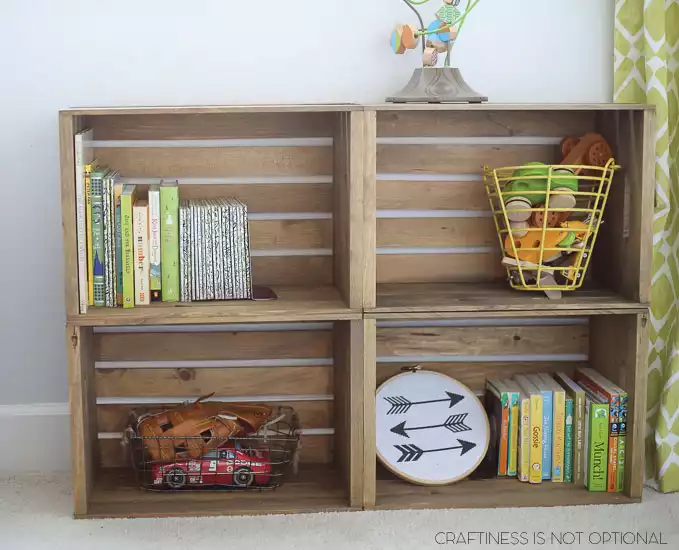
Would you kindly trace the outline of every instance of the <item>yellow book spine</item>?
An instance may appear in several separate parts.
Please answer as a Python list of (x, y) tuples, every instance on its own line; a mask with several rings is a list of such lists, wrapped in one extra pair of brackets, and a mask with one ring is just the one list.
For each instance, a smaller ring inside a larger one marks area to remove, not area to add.
[(519, 480), (523, 482), (528, 482), (530, 477), (530, 399), (526, 398), (521, 400), (520, 436), (519, 453)]
[(518, 393), (514, 393), (512, 400), (510, 414), (510, 439), (508, 475), (513, 476), (517, 475), (518, 459), (518, 440), (519, 412)]
[(530, 424), (531, 436), (530, 459), (530, 468), (529, 483), (542, 483), (542, 433), (543, 411), (542, 395), (531, 395), (530, 402)]
[(553, 418), (553, 427), (552, 480), (554, 482), (564, 482), (564, 462), (565, 430), (565, 392), (554, 391), (553, 404), (554, 409)]
[(92, 169), (92, 165), (85, 165), (85, 174), (84, 178), (85, 182), (86, 202), (86, 231), (87, 253), (88, 295), (88, 305), (93, 307), (94, 301), (94, 288), (92, 242), (92, 208), (91, 193), (90, 189), (91, 185), (90, 173)]

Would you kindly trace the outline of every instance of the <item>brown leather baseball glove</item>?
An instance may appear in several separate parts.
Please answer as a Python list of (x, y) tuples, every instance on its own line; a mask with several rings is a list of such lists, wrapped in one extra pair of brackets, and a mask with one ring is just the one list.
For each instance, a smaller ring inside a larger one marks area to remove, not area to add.
[(181, 405), (175, 408), (155, 414), (140, 417), (137, 422), (137, 433), (142, 437), (146, 448), (153, 460), (173, 460), (177, 458), (200, 458), (206, 451), (219, 447), (232, 437), (254, 433), (272, 419), (273, 409), (265, 405), (206, 402), (201, 398), (194, 403)]

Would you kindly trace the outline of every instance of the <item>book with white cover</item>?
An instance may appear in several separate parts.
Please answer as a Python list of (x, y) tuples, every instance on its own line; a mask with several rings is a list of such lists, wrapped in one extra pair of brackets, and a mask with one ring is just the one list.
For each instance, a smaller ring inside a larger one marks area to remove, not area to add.
[(134, 286), (135, 305), (148, 305), (150, 302), (150, 277), (149, 244), (148, 201), (138, 200), (133, 207), (134, 260)]
[(87, 239), (86, 208), (85, 171), (85, 164), (92, 164), (94, 160), (93, 155), (95, 150), (89, 147), (89, 142), (93, 141), (93, 129), (85, 129), (78, 133), (74, 137), (75, 161), (76, 209), (76, 222), (78, 265), (78, 274), (79, 309), (81, 314), (86, 313), (88, 305), (88, 275), (87, 260), (88, 256)]

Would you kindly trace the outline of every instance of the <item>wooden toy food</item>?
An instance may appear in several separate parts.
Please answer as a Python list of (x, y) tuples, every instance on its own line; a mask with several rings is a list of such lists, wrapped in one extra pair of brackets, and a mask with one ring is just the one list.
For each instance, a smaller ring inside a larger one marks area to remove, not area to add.
[[(561, 148), (564, 159), (561, 163), (563, 165), (587, 165), (603, 167), (613, 158), (613, 152), (610, 146), (603, 136), (597, 133), (589, 132), (580, 138), (572, 137), (564, 138), (561, 144)], [(578, 168), (578, 173), (585, 168)]]

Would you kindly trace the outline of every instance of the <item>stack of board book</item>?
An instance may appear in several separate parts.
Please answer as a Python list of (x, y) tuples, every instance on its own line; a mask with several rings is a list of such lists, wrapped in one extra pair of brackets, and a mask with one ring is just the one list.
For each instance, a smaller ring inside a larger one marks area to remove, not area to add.
[(134, 307), (162, 301), (169, 302), (205, 300), (251, 299), (252, 291), (247, 206), (239, 200), (230, 198), (207, 200), (180, 201), (178, 181), (163, 181), (147, 186), (125, 183), (118, 172), (98, 165), (93, 155), (93, 131), (89, 128), (76, 134), (74, 139), (75, 151), (76, 215), (78, 266), (77, 275), (80, 313), (86, 313), (89, 307)]
[(491, 442), (485, 462), (485, 469), (492, 462), (495, 477), (517, 477), (520, 481), (536, 484), (548, 481), (586, 486), (589, 491), (623, 492), (624, 483), (625, 455), (627, 427), (627, 393), (591, 368), (577, 368), (573, 378), (564, 373), (516, 375), (513, 379), (489, 379), (486, 385), (486, 408), (496, 441)]

